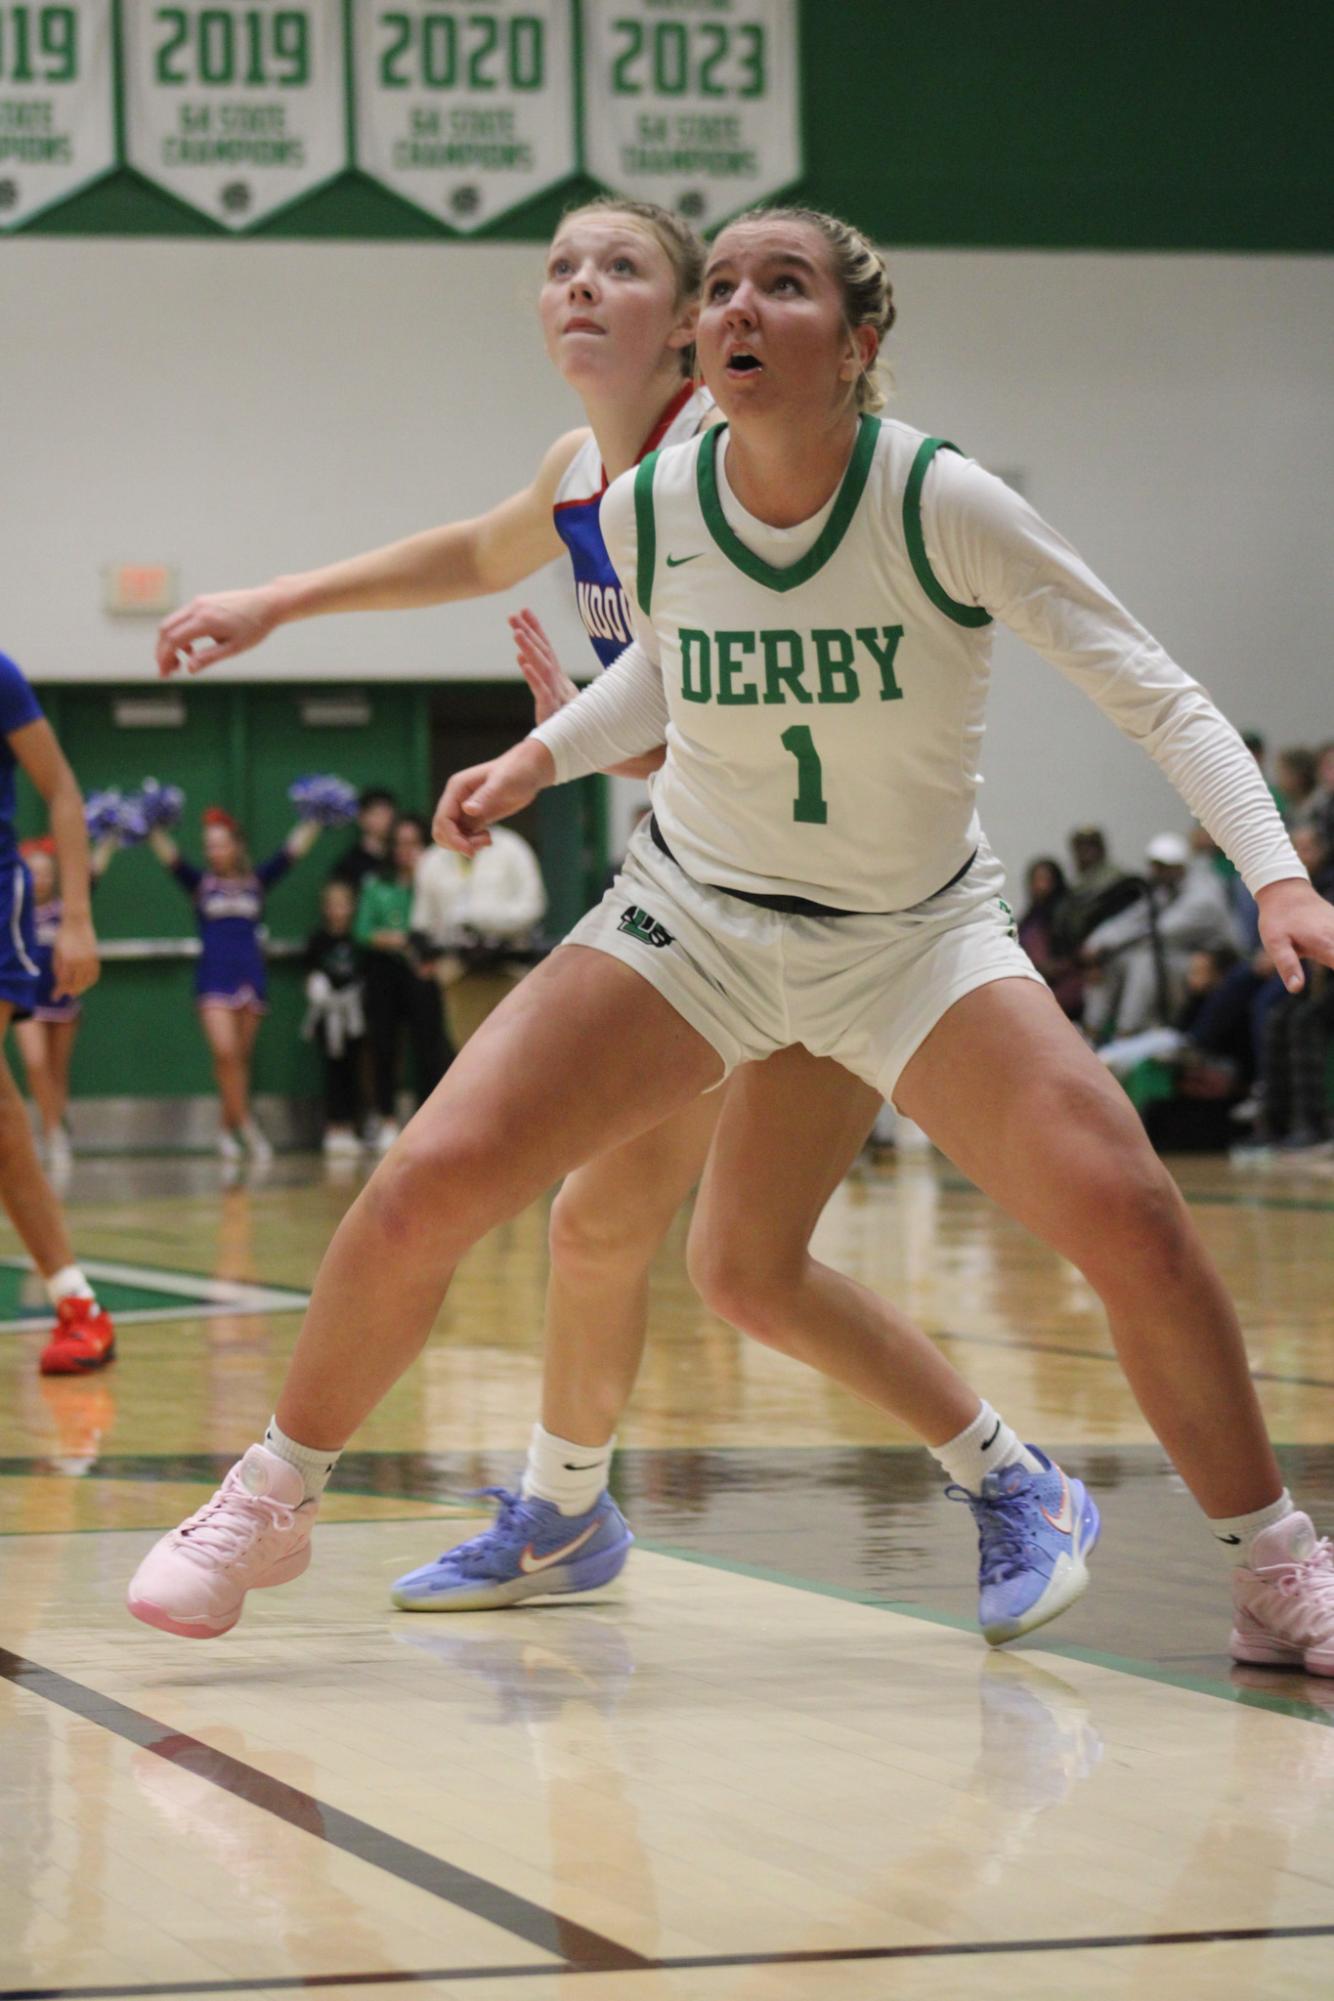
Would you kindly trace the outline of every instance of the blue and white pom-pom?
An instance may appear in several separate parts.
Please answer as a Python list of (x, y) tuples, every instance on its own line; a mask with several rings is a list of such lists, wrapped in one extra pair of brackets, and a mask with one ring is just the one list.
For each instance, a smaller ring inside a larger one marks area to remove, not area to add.
[(150, 777), (144, 779), (136, 800), (149, 829), (166, 829), (179, 824), (184, 807), (184, 793), (179, 786), (161, 784), (156, 778)]
[(306, 775), (295, 780), (289, 789), (288, 797), (296, 808), (299, 819), (313, 821), (324, 827), (333, 827), (347, 824), (357, 818), (358, 796), (356, 788), (336, 775)]
[(106, 788), (90, 794), (85, 801), (85, 821), (89, 838), (96, 842), (111, 836), (122, 836), (121, 817), (125, 801), (117, 788)]

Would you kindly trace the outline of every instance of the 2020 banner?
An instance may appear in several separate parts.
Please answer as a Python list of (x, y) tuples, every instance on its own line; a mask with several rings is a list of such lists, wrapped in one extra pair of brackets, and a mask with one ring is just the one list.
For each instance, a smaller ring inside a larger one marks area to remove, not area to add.
[(393, 0), (362, 0), (354, 15), (357, 162), (364, 172), (457, 231), (474, 232), (576, 172), (572, 0)]

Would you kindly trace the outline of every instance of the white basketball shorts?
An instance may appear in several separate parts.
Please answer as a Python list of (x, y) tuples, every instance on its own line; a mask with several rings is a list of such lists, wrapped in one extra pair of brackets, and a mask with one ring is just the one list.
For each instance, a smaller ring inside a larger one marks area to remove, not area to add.
[(796, 1044), (839, 1063), (889, 1100), (908, 1061), (946, 1012), (968, 992), (999, 979), (1020, 978), (1044, 983), (1017, 940), (1013, 915), (1002, 895), (1004, 872), (984, 842), (966, 875), (950, 887), (903, 913), (823, 916), (781, 914), (696, 882), (654, 844), (645, 821), (634, 835), (622, 869), (601, 902), (571, 932), (565, 942), (602, 950), (642, 975), (721, 1056), (725, 1077), (739, 1064)]

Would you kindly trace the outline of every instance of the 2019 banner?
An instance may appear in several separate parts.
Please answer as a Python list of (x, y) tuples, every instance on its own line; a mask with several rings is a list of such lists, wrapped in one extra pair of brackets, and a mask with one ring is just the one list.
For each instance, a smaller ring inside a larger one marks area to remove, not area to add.
[(610, 190), (674, 205), (706, 228), (797, 179), (802, 170), (797, 99), (796, 0), (60, 0), (0, 0), (0, 230), (19, 228), (102, 177), (128, 169), (229, 233), (249, 230), (342, 176), (357, 172), (454, 233), (482, 232), (524, 203), (583, 173)]

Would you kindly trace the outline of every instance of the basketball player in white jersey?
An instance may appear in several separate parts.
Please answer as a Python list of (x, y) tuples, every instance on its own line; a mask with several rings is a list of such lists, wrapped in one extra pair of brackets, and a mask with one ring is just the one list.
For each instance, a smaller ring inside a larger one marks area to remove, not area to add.
[[(564, 551), (572, 564), (578, 606), (601, 666), (614, 660), (631, 638), (631, 606), (602, 543), (598, 509), (608, 481), (659, 445), (691, 438), (712, 415), (712, 399), (690, 376), (692, 333), (704, 247), (680, 219), (650, 204), (593, 202), (563, 218), (550, 247), (539, 309), (551, 359), (584, 403), (589, 428), (561, 436), (546, 454), (531, 485), (475, 520), (452, 523), (316, 572), (196, 599), (163, 621), (158, 644), (159, 672), (197, 671), (243, 653), (290, 620), (340, 611), (418, 607), (508, 589)], [(673, 1217), (701, 1174), (721, 1100), (708, 1094), (568, 1176), (553, 1206), (541, 1422), (534, 1427), (520, 1494), (507, 1496), (489, 1529), (395, 1590), (396, 1602), (434, 1611), (466, 1610), (596, 1588), (620, 1571), (633, 1538), (606, 1490), (616, 1428), (639, 1371), (646, 1330), (649, 1268)], [(766, 1067), (766, 1086), (784, 1130), (816, 1122), (829, 1137), (825, 1150), (810, 1156), (814, 1188), (781, 1173), (757, 1195), (774, 1242), (803, 1241), (865, 1136), (879, 1101), (849, 1072), (794, 1048)], [(532, 676), (540, 721), (576, 691), (555, 668)], [(533, 1544), (569, 1555), (525, 1571), (522, 1553)], [(523, 614), (513, 622), (526, 656), (541, 630)], [(662, 762), (660, 748), (619, 768), (641, 776)], [(267, 1434), (280, 1453), (291, 1449), (277, 1424)]]
[[(146, 1558), (130, 1593), (138, 1616), (183, 1633), (225, 1630), (250, 1586), (278, 1583), (305, 1568), (319, 1474), (421, 1346), (458, 1256), (572, 1164), (646, 1126), (741, 1066), (724, 1108), (695, 1233), (695, 1273), (709, 1302), (752, 1331), (850, 1381), (853, 1356), (892, 1356), (877, 1396), (949, 1463), (995, 1421), (917, 1328), (868, 1293), (811, 1262), (778, 1287), (745, 1240), (754, 1180), (775, 1145), (755, 1061), (798, 1040), (892, 1098), (1005, 1206), (1082, 1268), (1103, 1298), (1132, 1388), (1236, 1564), (1234, 1650), (1240, 1657), (1334, 1673), (1334, 1566), (1285, 1492), (1262, 1425), (1235, 1316), (1180, 1198), (1127, 1106), (1016, 947), (973, 801), (991, 609), (1032, 640), (1157, 758), (1257, 892), (1268, 950), (1294, 987), (1303, 955), (1334, 963), (1334, 918), (1310, 888), (1233, 731), (1065, 544), (1004, 488), (933, 442), (857, 413), (888, 313), (883, 269), (856, 234), (824, 218), (782, 212), (729, 227), (715, 249), (699, 333), (706, 379), (731, 423), (725, 438), (684, 446), (610, 488), (603, 527), (620, 575), (635, 578), (642, 643), (516, 751), (451, 781), (437, 814), (436, 835), (465, 853), (546, 783), (668, 741), (651, 826), (607, 899), (477, 1036), (346, 1216), (326, 1256), (278, 1410), (287, 1436), (309, 1455), (314, 1486), (287, 1478), (298, 1469), (255, 1445), (212, 1503)], [(981, 1622), (993, 1641), (1030, 1629), (1077, 1595), (1098, 1517), (1083, 1489), (1000, 1423), (1002, 1465), (958, 1490), (978, 1521), (982, 1551)]]

